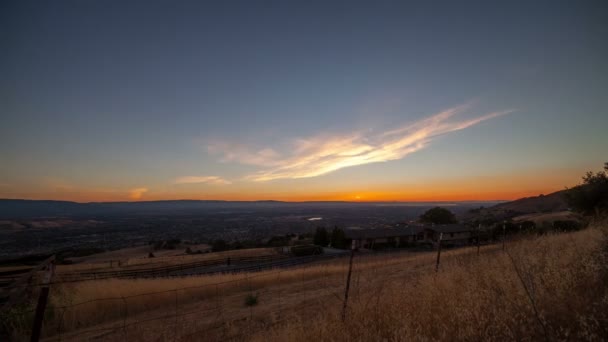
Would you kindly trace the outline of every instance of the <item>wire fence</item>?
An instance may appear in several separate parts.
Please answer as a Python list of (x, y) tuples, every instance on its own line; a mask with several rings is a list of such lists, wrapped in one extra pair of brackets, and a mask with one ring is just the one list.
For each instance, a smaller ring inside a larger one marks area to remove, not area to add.
[[(53, 307), (55, 320), (49, 320), (45, 326), (45, 336), (47, 341), (97, 340), (128, 341), (137, 338), (143, 340), (153, 339), (170, 340), (200, 340), (202, 335), (207, 340), (234, 340), (245, 334), (250, 334), (299, 316), (311, 309), (325, 310), (341, 305), (339, 293), (343, 288), (342, 272), (333, 273), (336, 279), (330, 280), (324, 276), (322, 282), (308, 278), (312, 272), (307, 269), (320, 268), (317, 272), (328, 273), (329, 268), (346, 270), (345, 259), (337, 259), (331, 265), (306, 267), (299, 270), (289, 269), (275, 270), (258, 274), (246, 274), (229, 281), (124, 296), (100, 298)], [(84, 313), (95, 316), (95, 321), (82, 321)], [(306, 288), (316, 294), (312, 297), (301, 295)], [(95, 328), (80, 328), (92, 324)]]
[[(43, 330), (43, 340), (52, 341), (100, 340), (105, 341), (157, 340), (166, 341), (213, 340), (221, 341), (242, 340), (257, 333), (288, 322), (312, 316), (319, 312), (334, 312), (338, 315), (344, 303), (344, 293), (350, 260), (343, 254), (276, 259), (268, 258), (257, 264), (239, 266), (237, 274), (231, 271), (196, 272), (197, 278), (185, 273), (178, 275), (194, 285), (129, 294), (87, 299), (76, 302), (68, 302), (73, 298), (79, 298), (79, 283), (91, 283), (88, 278), (79, 279), (61, 278), (52, 283), (52, 301), (47, 310)], [(390, 279), (406, 279), (411, 272), (433, 272), (435, 268), (435, 252), (425, 253), (398, 250), (380, 253), (357, 254), (353, 266), (350, 289), (352, 301), (363, 301), (361, 294), (374, 290), (381, 291), (383, 281)], [(453, 251), (465, 257), (470, 257), (476, 254), (474, 247)], [(18, 313), (26, 320), (32, 315), (34, 310), (25, 310)], [(454, 258), (443, 262), (442, 267), (453, 262), (465, 262), (460, 258)], [(484, 253), (499, 251), (499, 245), (485, 248)], [(116, 289), (116, 293), (129, 293), (132, 289)], [(107, 276), (96, 280), (107, 280), (114, 277)], [(212, 281), (224, 277), (230, 278), (223, 281)], [(394, 272), (386, 274), (385, 268)]]

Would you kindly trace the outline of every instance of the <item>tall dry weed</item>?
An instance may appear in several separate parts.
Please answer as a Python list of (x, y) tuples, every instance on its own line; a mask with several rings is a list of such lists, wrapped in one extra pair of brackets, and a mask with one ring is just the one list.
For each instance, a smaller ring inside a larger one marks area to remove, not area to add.
[(400, 341), (423, 340), (586, 340), (602, 341), (608, 338), (608, 296), (606, 278), (606, 237), (600, 229), (594, 228), (579, 232), (538, 237), (507, 245), (507, 253), (494, 253), (479, 257), (473, 254), (457, 256), (445, 260), (438, 274), (429, 273), (414, 279), (388, 282), (381, 275), (367, 280), (362, 291), (356, 291), (355, 298), (350, 304), (346, 321), (342, 322), (336, 314), (329, 314), (309, 319), (302, 317), (299, 322), (275, 329), (270, 335), (253, 337), (259, 341)]

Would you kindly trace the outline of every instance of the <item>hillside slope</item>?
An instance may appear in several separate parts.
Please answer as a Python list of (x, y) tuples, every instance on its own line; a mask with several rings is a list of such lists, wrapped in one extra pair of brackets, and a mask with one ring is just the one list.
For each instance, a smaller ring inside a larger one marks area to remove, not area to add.
[(473, 210), (460, 216), (461, 221), (472, 221), (495, 220), (511, 219), (522, 215), (533, 214), (541, 214), (563, 212), (568, 210), (568, 207), (565, 196), (565, 190), (561, 190), (550, 194), (523, 198), (508, 202), (498, 204), (491, 207)]
[(278, 341), (305, 341), (518, 340), (607, 340), (608, 328), (604, 323), (608, 317), (608, 290), (605, 285), (607, 275), (606, 236), (602, 229), (592, 228), (578, 232), (525, 237), (507, 242), (505, 251), (498, 245), (484, 246), (478, 256), (474, 247), (442, 252), (440, 271), (435, 271), (435, 253), (357, 254), (354, 260), (346, 318), (341, 320), (348, 257), (306, 268), (171, 279), (105, 280), (61, 284), (52, 288), (50, 305), (63, 313), (45, 320), (44, 337), (73, 341), (96, 339), (100, 341), (144, 341), (148, 340), (215, 341), (235, 340)]

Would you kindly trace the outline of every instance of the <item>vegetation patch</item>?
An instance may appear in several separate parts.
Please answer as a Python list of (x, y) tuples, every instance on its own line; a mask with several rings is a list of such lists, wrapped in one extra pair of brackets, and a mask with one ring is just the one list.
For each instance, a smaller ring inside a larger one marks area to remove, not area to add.
[(258, 303), (258, 295), (256, 294), (248, 294), (245, 299), (245, 306), (249, 307), (254, 306), (256, 306)]

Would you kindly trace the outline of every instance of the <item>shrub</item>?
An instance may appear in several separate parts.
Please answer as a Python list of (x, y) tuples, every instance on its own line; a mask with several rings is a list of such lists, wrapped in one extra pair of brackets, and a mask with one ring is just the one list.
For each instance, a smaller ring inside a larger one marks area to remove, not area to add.
[(258, 295), (256, 294), (248, 294), (245, 299), (245, 306), (249, 306), (248, 307), (257, 305), (258, 303)]
[(587, 172), (583, 179), (583, 183), (567, 190), (565, 196), (569, 206), (574, 210), (582, 213), (586, 215), (594, 215), (598, 216), (603, 212), (608, 211), (608, 163), (605, 163), (604, 170), (596, 173), (591, 172)]
[(420, 220), (425, 223), (442, 224), (447, 224), (456, 223), (457, 221), (455, 216), (452, 212), (447, 209), (440, 207), (436, 207), (426, 211), (421, 217), (420, 215)]
[(553, 226), (555, 230), (564, 231), (572, 231), (579, 230), (581, 227), (580, 223), (576, 221), (570, 220), (558, 220), (554, 221)]
[(325, 228), (323, 227), (318, 227), (315, 232), (313, 239), (315, 245), (326, 246), (329, 244), (330, 240), (329, 234)]
[(346, 243), (346, 241), (345, 234), (343, 230), (337, 227), (336, 227), (332, 230), (331, 237), (331, 246), (335, 248), (343, 249), (348, 247)]

